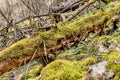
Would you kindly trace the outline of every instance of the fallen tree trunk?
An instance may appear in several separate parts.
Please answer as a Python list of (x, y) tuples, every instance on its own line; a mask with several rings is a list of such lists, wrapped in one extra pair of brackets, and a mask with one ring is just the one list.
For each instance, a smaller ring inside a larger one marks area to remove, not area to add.
[[(36, 37), (28, 38), (22, 40), (14, 44), (8, 48), (0, 52), (0, 73), (2, 74), (6, 72), (11, 70), (12, 69), (21, 65), (26, 61), (29, 61), (32, 57), (34, 52), (37, 47), (40, 47), (39, 51), (36, 54), (34, 58), (41, 57), (39, 56), (45, 55), (43, 44), (43, 41), (47, 42), (46, 43), (46, 48), (47, 54), (49, 53), (53, 53), (53, 54), (58, 51), (62, 49), (63, 50), (67, 48), (67, 43), (74, 43), (74, 44), (70, 46), (77, 45), (82, 39), (83, 41), (84, 37), (94, 29), (93, 26), (98, 26), (96, 25), (104, 24), (104, 23), (106, 19), (108, 20), (107, 22), (115, 15), (120, 12), (120, 3), (117, 3), (112, 9), (104, 11), (105, 12), (100, 12), (92, 16), (86, 17), (65, 26), (59, 26), (56, 31), (52, 31), (52, 30), (45, 32), (41, 33), (37, 36)], [(103, 27), (104, 29), (104, 26), (100, 26)], [(74, 33), (74, 37), (73, 35)]]

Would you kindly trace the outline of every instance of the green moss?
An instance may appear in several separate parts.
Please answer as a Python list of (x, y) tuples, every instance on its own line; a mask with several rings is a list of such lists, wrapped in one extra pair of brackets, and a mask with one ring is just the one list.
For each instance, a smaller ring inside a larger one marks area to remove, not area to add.
[(90, 65), (97, 62), (97, 59), (93, 57), (89, 57), (83, 60), (85, 61), (81, 62), (86, 65)]
[[(120, 77), (120, 52), (112, 52), (108, 55), (103, 56), (103, 59), (108, 61), (107, 69), (110, 70), (112, 70), (115, 74), (115, 78), (116, 76)], [(115, 61), (115, 60), (119, 62), (117, 64)]]
[[(49, 47), (53, 47), (56, 43), (58, 39), (65, 38), (65, 37), (73, 34), (76, 33), (82, 34), (81, 37), (85, 37), (84, 36), (83, 32), (86, 32), (92, 29), (93, 25), (98, 25), (103, 23), (106, 18), (109, 19), (111, 18), (118, 13), (118, 12), (120, 8), (120, 2), (118, 2), (112, 9), (101, 12), (99, 12), (96, 14), (91, 16), (85, 17), (79, 20), (72, 23), (68, 24), (64, 26), (58, 25), (57, 29), (58, 28), (56, 31), (52, 30), (45, 32), (41, 32), (40, 35), (37, 36), (32, 38), (27, 38), (22, 40), (15, 43), (11, 46), (0, 52), (0, 60), (2, 59), (11, 58), (18, 57), (24, 54), (29, 54), (34, 53), (35, 50), (38, 45), (39, 47), (43, 40), (46, 41), (46, 46)], [(42, 49), (44, 48), (42, 47), (41, 47)]]
[(13, 45), (0, 52), (0, 59), (3, 59), (16, 57), (20, 56), (24, 54), (29, 54), (33, 53), (36, 47), (39, 46), (41, 39), (38, 35), (37, 37), (31, 38), (26, 38), (13, 44)]
[(84, 77), (84, 72), (88, 70), (88, 66), (86, 65), (92, 64), (96, 62), (96, 59), (92, 57), (88, 57), (90, 58), (87, 58), (83, 61), (75, 61), (61, 60), (56, 60), (53, 62), (49, 64), (44, 68), (43, 69), (41, 72), (41, 80), (82, 80), (83, 75)]
[(103, 56), (104, 61), (105, 60), (112, 61), (116, 59), (120, 59), (120, 52), (112, 52), (108, 55)]
[(47, 67), (43, 69), (41, 73), (42, 77), (41, 79), (44, 80), (56, 80), (54, 79), (61, 80), (73, 80), (82, 78), (82, 74), (80, 74), (81, 70), (80, 72), (79, 67), (80, 66), (76, 65), (76, 62), (67, 61), (63, 60), (58, 60), (54, 61), (54, 62), (49, 64), (48, 66), (47, 64)]
[(28, 78), (30, 79), (26, 79), (29, 80), (39, 80), (39, 78)]
[(9, 80), (6, 78), (2, 78), (4, 77), (0, 78), (0, 80)]
[(117, 40), (120, 44), (120, 34), (119, 36), (113, 37), (112, 41), (113, 40)]
[(64, 52), (66, 53), (62, 53), (56, 57), (58, 58), (56, 59), (61, 59), (65, 57), (66, 56), (72, 55), (74, 53), (68, 52)]
[[(27, 79), (32, 78), (30, 80), (33, 78), (34, 78), (40, 74), (41, 70), (42, 70), (43, 66), (42, 64), (38, 65), (37, 65), (33, 67), (31, 67), (33, 68), (29, 70), (28, 73), (24, 73), (21, 78), (20, 80), (24, 80), (26, 77)], [(38, 79), (36, 77), (36, 79), (36, 80)], [(35, 80), (35, 79), (34, 79), (34, 80)]]

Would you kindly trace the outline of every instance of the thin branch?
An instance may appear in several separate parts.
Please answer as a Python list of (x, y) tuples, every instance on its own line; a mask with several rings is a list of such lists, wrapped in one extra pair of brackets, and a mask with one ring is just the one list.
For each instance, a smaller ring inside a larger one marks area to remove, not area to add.
[(87, 8), (85, 7), (88, 7), (95, 2), (97, 1), (95, 0), (90, 0), (89, 2), (78, 9), (73, 15), (74, 16), (72, 16), (66, 20), (69, 21), (74, 18), (85, 9)]
[(4, 19), (5, 19), (8, 24), (10, 24), (9, 20), (2, 11), (0, 8), (0, 13)]
[(31, 9), (29, 5), (28, 6), (24, 0), (20, 0), (30, 11), (36, 15), (36, 13)]
[(45, 41), (43, 41), (44, 45), (44, 51), (47, 63), (48, 63), (47, 52), (46, 45)]
[[(81, 0), (79, 0), (66, 6), (65, 7), (62, 11), (59, 12), (62, 13), (66, 12), (66, 11), (75, 7), (76, 8), (79, 7), (80, 4), (84, 3), (86, 0), (83, 0), (81, 1)], [(88, 1), (88, 0), (87, 1)]]
[[(28, 64), (26, 71), (26, 75), (28, 74), (28, 72), (30, 64), (34, 58), (36, 54), (37, 53), (39, 48), (37, 48), (34, 53), (31, 59)], [(27, 80), (27, 75), (25, 78), (25, 80)]]

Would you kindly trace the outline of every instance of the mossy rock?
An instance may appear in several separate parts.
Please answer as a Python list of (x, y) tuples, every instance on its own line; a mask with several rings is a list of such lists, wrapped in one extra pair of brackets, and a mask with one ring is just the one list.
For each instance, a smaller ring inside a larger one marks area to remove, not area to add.
[(61, 60), (56, 60), (49, 64), (44, 68), (43, 69), (41, 72), (41, 80), (82, 80), (83, 77), (86, 70), (87, 71), (88, 70), (88, 66), (86, 66), (97, 62), (98, 61), (94, 58), (92, 57), (88, 57), (90, 58), (87, 58), (83, 61), (75, 61)]
[[(32, 79), (36, 80), (35, 79), (35, 77), (39, 76), (41, 71), (43, 67), (43, 65), (41, 64), (39, 65), (37, 65), (33, 67), (27, 72), (23, 73), (22, 78), (21, 76), (20, 80), (24, 80), (25, 78), (28, 79), (32, 80)], [(37, 80), (37, 77), (36, 79)]]

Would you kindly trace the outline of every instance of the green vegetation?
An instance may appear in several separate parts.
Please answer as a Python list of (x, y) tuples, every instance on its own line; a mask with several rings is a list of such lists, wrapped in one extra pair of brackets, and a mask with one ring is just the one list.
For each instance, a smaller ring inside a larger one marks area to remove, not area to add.
[(34, 53), (35, 47), (36, 49), (38, 45), (39, 46), (41, 39), (38, 35), (37, 37), (31, 38), (27, 38), (17, 42), (18, 43), (15, 43), (11, 46), (0, 52), (0, 59), (5, 59), (12, 58), (20, 56), (24, 54), (30, 54)]
[[(60, 55), (59, 58), (59, 60), (56, 60), (49, 64), (44, 68), (43, 69), (41, 73), (41, 80), (57, 80), (55, 79), (60, 80), (82, 80), (83, 78), (86, 74), (85, 74), (89, 69), (88, 65), (89, 67), (89, 65), (97, 63), (97, 57), (92, 57), (88, 56), (85, 58), (79, 61), (77, 61), (73, 59), (72, 61), (68, 60), (62, 60), (62, 58), (60, 59), (61, 56), (66, 56), (67, 58), (70, 54), (71, 53), (66, 54), (68, 53), (64, 53), (64, 55)], [(103, 55), (102, 58), (102, 60), (104, 60), (108, 61), (107, 70), (109, 70), (107, 71), (112, 70), (115, 74), (114, 80), (118, 79), (117, 80), (120, 78), (120, 52), (111, 52), (111, 53), (107, 55)], [(118, 60), (118, 63), (115, 62), (115, 60)], [(76, 56), (74, 55), (70, 56), (72, 57)], [(80, 55), (83, 56), (83, 54)]]
[(55, 79), (60, 80), (81, 80), (86, 70), (87, 71), (88, 70), (88, 66), (85, 65), (89, 65), (94, 63), (98, 60), (94, 59), (96, 58), (90, 57), (88, 58), (87, 58), (83, 61), (75, 61), (61, 60), (56, 60), (53, 62), (49, 64), (44, 68), (43, 69), (41, 72), (41, 80), (57, 80)]
[[(93, 4), (96, 10), (96, 12), (92, 11), (91, 8), (86, 12), (87, 9), (82, 13), (86, 15), (78, 15), (74, 22), (59, 23), (52, 27), (51, 28), (50, 30), (46, 31), (42, 31), (38, 33), (36, 33), (32, 36), (29, 38), (25, 38), (13, 44), (0, 52), (0, 80), (7, 80), (11, 78), (13, 78), (23, 80), (76, 80), (94, 80), (100, 80), (104, 80), (108, 79), (113, 80), (120, 80), (120, 21), (115, 22), (113, 21), (117, 19), (116, 18), (120, 17), (120, 2), (112, 2), (111, 0), (107, 0), (107, 2), (106, 3), (110, 2), (107, 6), (102, 0), (101, 1), (102, 4), (98, 6), (99, 2), (95, 2), (97, 3)], [(25, 20), (23, 24), (19, 24), (17, 25), (21, 27), (30, 24), (29, 20)], [(37, 54), (33, 55), (38, 47), (39, 49)], [(11, 27), (8, 32), (12, 32), (13, 30)], [(44, 55), (40, 55), (46, 52), (49, 55)], [(100, 68), (98, 67), (103, 68), (105, 69), (97, 69), (95, 68)], [(31, 65), (28, 68), (27, 63)], [(16, 69), (15, 67), (18, 67), (19, 65), (20, 67)], [(96, 66), (100, 63), (99, 67)], [(11, 65), (12, 61), (14, 63)], [(7, 68), (8, 65), (11, 66)], [(31, 58), (31, 61), (28, 60)], [(38, 26), (37, 24), (35, 27)], [(98, 33), (101, 32), (101, 34)], [(116, 25), (113, 24), (115, 23)], [(45, 41), (45, 46), (44, 44)]]
[(120, 52), (111, 52), (109, 55), (103, 56), (103, 60), (107, 60), (108, 62), (107, 68), (108, 70), (112, 70), (113, 71), (115, 75), (114, 80), (119, 80), (120, 78)]
[[(31, 80), (32, 80), (33, 77), (35, 79), (35, 77), (40, 75), (40, 71), (42, 70), (43, 66), (42, 64), (38, 65), (37, 65), (31, 68), (27, 73), (25, 72), (22, 76), (20, 80), (25, 80), (25, 78)], [(37, 77), (36, 79), (37, 80)]]
[[(41, 41), (45, 40), (47, 45), (45, 46), (50, 47), (51, 47), (55, 45), (58, 39), (65, 38), (65, 36), (67, 36), (71, 35), (75, 33), (79, 33), (86, 32), (92, 29), (93, 25), (95, 25), (102, 24), (106, 18), (109, 19), (113, 17), (113, 16), (117, 14), (120, 7), (120, 3), (118, 3), (111, 9), (106, 11), (100, 12), (92, 16), (85, 17), (79, 20), (64, 26), (61, 26), (59, 23), (58, 28), (56, 31), (49, 30), (51, 31), (45, 32), (41, 32), (40, 35), (37, 36), (32, 38), (27, 38), (22, 40), (15, 43), (11, 46), (0, 52), (0, 59), (3, 59), (16, 57), (20, 57), (20, 55), (26, 54), (30, 54), (34, 52), (37, 46), (38, 46), (43, 42)], [(81, 37), (85, 35), (83, 33), (83, 35)]]

